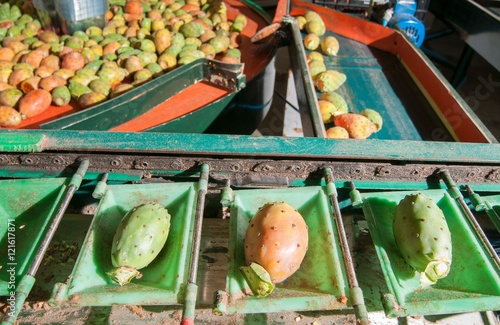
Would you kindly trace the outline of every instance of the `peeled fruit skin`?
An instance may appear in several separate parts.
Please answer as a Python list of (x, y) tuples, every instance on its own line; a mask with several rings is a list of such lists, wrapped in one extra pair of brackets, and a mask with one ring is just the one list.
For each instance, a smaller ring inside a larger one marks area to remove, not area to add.
[(116, 269), (108, 273), (112, 280), (122, 285), (126, 284), (133, 278), (141, 275), (139, 270), (149, 265), (157, 256), (165, 244), (169, 234), (171, 217), (166, 208), (159, 204), (155, 203), (149, 203), (137, 206), (130, 210), (122, 219), (113, 238), (111, 254), (111, 258), (112, 264)]
[(350, 138), (357, 139), (365, 139), (369, 137), (376, 130), (376, 126), (369, 119), (362, 115), (355, 113), (346, 113), (335, 117), (334, 122), (335, 126), (340, 126), (344, 128), (348, 131)]
[(451, 235), (444, 215), (442, 211), (432, 199), (421, 193), (407, 195), (400, 201), (395, 210), (393, 222), (393, 232), (397, 246), (406, 262), (417, 271), (422, 273), (420, 280), (422, 287), (433, 284), (438, 280), (448, 275), (452, 261), (452, 246)]
[(263, 267), (269, 274), (273, 283), (280, 283), (286, 279), (298, 270), (308, 248), (308, 228), (301, 214), (285, 202), (277, 202), (275, 203), (268, 203), (263, 206), (250, 221), (246, 233), (244, 242), (245, 248), (245, 255), (247, 266), (252, 263), (256, 263)]

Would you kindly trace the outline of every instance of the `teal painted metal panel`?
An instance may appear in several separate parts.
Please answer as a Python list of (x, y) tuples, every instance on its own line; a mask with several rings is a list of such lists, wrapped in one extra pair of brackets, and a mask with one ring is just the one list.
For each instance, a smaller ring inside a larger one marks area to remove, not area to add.
[(118, 133), (98, 131), (1, 130), (0, 135), (0, 152), (25, 152), (54, 150), (71, 151), (75, 150), (144, 152), (151, 153), (186, 154), (211, 155), (285, 157), (333, 159), (386, 160), (413, 162), (438, 162), (499, 164), (500, 160), (500, 144), (489, 144), (400, 140), (379, 140), (373, 139), (344, 141), (319, 138), (259, 137), (253, 136), (197, 134), (157, 133)]

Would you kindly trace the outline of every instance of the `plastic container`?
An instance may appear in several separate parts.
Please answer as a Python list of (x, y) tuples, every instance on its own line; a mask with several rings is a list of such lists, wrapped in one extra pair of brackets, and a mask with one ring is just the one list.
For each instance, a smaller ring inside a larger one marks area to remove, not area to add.
[(488, 252), (486, 245), (467, 220), (457, 203), (445, 190), (426, 190), (421, 192), (433, 199), (445, 215), (452, 239), (452, 261), (450, 273), (435, 284), (429, 287), (421, 288), (418, 273), (405, 262), (396, 245), (393, 234), (392, 222), (395, 207), (407, 194), (416, 193), (408, 191), (363, 193), (363, 209), (388, 288), (390, 292), (383, 294), (383, 303), (386, 314), (390, 316), (398, 316), (446, 314), (500, 309), (500, 270)]
[(105, 26), (105, 15), (108, 8), (108, 4), (107, 0), (73, 0), (69, 1), (65, 0), (55, 0), (55, 9), (58, 15), (62, 31), (65, 34), (72, 34), (76, 31), (84, 31), (91, 26), (96, 26), (102, 28)]
[[(198, 185), (194, 183), (170, 183), (166, 184), (114, 185), (107, 185), (83, 245), (68, 283), (61, 283), (57, 284), (50, 302), (54, 305), (69, 301), (69, 304), (91, 306), (107, 306), (116, 304), (129, 305), (171, 305), (183, 302), (190, 260), (197, 191)], [(112, 281), (106, 273), (112, 269), (111, 258), (112, 239), (121, 220), (125, 214), (135, 206), (149, 202), (157, 202), (166, 207), (171, 215), (171, 225), (167, 241), (162, 250), (152, 263), (140, 270), (143, 275), (140, 279), (134, 279), (128, 284), (122, 286)]]

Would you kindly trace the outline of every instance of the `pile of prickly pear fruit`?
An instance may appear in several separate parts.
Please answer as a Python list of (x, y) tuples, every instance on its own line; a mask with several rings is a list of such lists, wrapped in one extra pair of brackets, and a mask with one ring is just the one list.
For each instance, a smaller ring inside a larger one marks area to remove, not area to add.
[[(83, 31), (77, 31), (70, 35), (60, 35), (50, 30), (43, 30), (31, 0), (11, 0), (0, 4), (0, 127), (16, 127), (24, 119), (72, 102), (76, 107), (85, 108), (104, 102), (157, 77), (177, 67), (201, 58), (219, 59), (228, 63), (241, 63), (241, 54), (238, 48), (241, 41), (241, 33), (248, 19), (241, 13), (232, 20), (228, 20), (226, 4), (221, 0), (110, 0), (104, 28), (93, 26)], [(34, 90), (38, 96), (27, 96)]]
[(299, 27), (305, 34), (303, 41), (305, 49), (309, 51), (306, 58), (310, 74), (316, 89), (320, 93), (318, 101), (318, 105), (323, 122), (327, 125), (326, 134), (327, 138), (338, 139), (366, 139), (381, 129), (383, 122), (381, 115), (375, 110), (368, 108), (363, 109), (360, 113), (353, 112), (349, 112), (347, 101), (336, 91), (347, 81), (347, 76), (343, 73), (337, 70), (327, 69), (324, 59), (325, 56), (330, 57), (337, 56), (340, 49), (339, 43), (336, 37), (331, 35), (326, 35), (326, 28), (321, 16), (317, 13), (313, 11), (307, 11), (304, 15), (295, 17)]
[(274, 290), (274, 284), (282, 282), (288, 278), (298, 270), (304, 258), (308, 248), (308, 228), (301, 214), (287, 203), (283, 202), (268, 203), (261, 207), (249, 223), (244, 240), (244, 247), (247, 266), (239, 267), (253, 294), (257, 296), (267, 296)]
[(121, 221), (113, 238), (111, 256), (112, 265), (116, 268), (107, 273), (110, 278), (122, 286), (128, 283), (135, 278), (140, 278), (142, 275), (139, 270), (144, 268), (150, 264), (159, 254), (166, 242), (169, 235), (171, 217), (167, 209), (157, 203), (149, 203), (140, 205), (128, 211)]
[(452, 245), (451, 234), (445, 217), (442, 211), (433, 200), (422, 193), (418, 193), (405, 196), (396, 207), (393, 222), (393, 232), (396, 244), (402, 256), (406, 262), (420, 274), (420, 283), (422, 287), (428, 286), (447, 276), (450, 270), (452, 259)]

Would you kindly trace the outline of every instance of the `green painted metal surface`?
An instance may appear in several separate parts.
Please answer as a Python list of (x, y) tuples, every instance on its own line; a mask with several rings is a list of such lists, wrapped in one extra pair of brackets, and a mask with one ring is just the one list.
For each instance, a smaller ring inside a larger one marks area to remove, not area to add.
[[(406, 140), (378, 140), (374, 139), (341, 141), (334, 141), (329, 139), (315, 138), (264, 137), (229, 135), (199, 134), (151, 133), (121, 133), (90, 131), (83, 132), (71, 131), (27, 130), (23, 131), (9, 130), (0, 130), (0, 150), (6, 152), (26, 152), (54, 150), (66, 151), (71, 150), (128, 151), (182, 154), (236, 155), (247, 156), (263, 155), (271, 157), (301, 157), (338, 159), (339, 158), (368, 160), (372, 159), (420, 162), (488, 163), (497, 164), (500, 160), (500, 144), (488, 144), (420, 141)], [(23, 146), (13, 150), (19, 142), (18, 137), (22, 140)], [(34, 139), (30, 144), (27, 139)]]
[[(194, 183), (173, 183), (171, 184), (160, 184), (108, 185), (104, 192), (68, 283), (58, 285), (51, 300), (52, 303), (57, 304), (68, 301), (72, 304), (87, 306), (107, 306), (115, 304), (136, 305), (169, 305), (183, 303), (192, 243), (192, 235), (196, 206), (196, 200), (198, 184)], [(171, 223), (169, 236), (165, 245), (160, 253), (151, 264), (140, 270), (143, 275), (140, 279), (135, 279), (129, 284), (121, 286), (111, 280), (106, 273), (112, 269), (111, 258), (112, 239), (121, 220), (127, 211), (138, 205), (150, 202), (157, 202), (166, 207), (171, 215)]]
[(56, 214), (70, 182), (70, 178), (51, 178), (49, 179), (27, 179), (5, 180), (0, 181), (0, 246), (5, 250), (0, 256), (0, 264), (2, 271), (0, 275), (0, 296), (6, 296), (16, 289), (21, 279), (26, 273), (50, 225)]
[(407, 195), (415, 191), (405, 191), (362, 193), (363, 201), (363, 209), (389, 291), (384, 294), (384, 308), (387, 315), (396, 316), (446, 314), (500, 309), (500, 270), (489, 254), (486, 245), (468, 222), (459, 206), (446, 190), (435, 190), (420, 191), (435, 201), (444, 214), (452, 237), (452, 263), (450, 273), (431, 287), (420, 288), (419, 274), (406, 263), (400, 254), (394, 240), (392, 224), (395, 206)]
[(489, 217), (499, 233), (500, 233), (500, 195), (485, 195), (480, 197), (481, 203), (481, 208), (477, 204), (475, 207), (477, 211), (485, 211)]
[[(227, 300), (219, 300), (215, 308), (218, 312), (231, 314), (242, 313), (319, 310), (347, 310), (352, 302), (352, 298), (346, 277), (345, 266), (339, 246), (338, 232), (333, 224), (331, 209), (325, 187), (305, 187), (299, 189), (233, 190), (233, 199), (230, 205), (231, 214), (230, 221), (229, 246), (229, 262), (225, 293), (219, 292), (219, 296), (228, 295)], [(273, 292), (268, 297), (257, 297), (249, 294), (250, 291), (238, 267), (246, 265), (243, 243), (248, 224), (259, 208), (266, 203), (275, 201), (286, 202), (299, 211), (308, 226), (309, 240), (308, 250), (300, 267), (296, 272), (283, 282), (277, 284)]]

